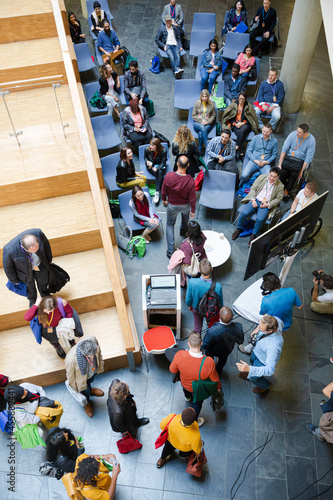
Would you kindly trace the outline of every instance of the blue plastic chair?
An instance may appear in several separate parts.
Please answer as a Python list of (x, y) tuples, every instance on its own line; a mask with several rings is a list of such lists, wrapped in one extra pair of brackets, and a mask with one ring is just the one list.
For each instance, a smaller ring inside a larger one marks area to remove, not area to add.
[[(273, 50), (273, 46), (275, 37), (276, 37), (275, 32), (276, 31), (278, 40), (280, 38), (279, 25), (279, 20), (277, 16), (276, 21), (276, 25), (272, 34), (267, 41), (270, 43), (270, 50), (269, 54), (271, 54)], [(260, 36), (256, 37), (256, 41), (260, 42), (262, 38), (263, 37)]]
[(210, 30), (201, 30), (199, 31), (192, 31), (191, 35), (190, 46), (189, 54), (194, 57), (196, 57), (202, 54), (203, 47), (208, 47), (209, 45), (210, 40), (214, 38), (215, 34), (215, 29), (214, 31)]
[[(107, 0), (99, 0), (100, 6), (101, 4), (101, 9), (105, 11), (107, 15), (108, 19), (108, 20), (112, 21), (114, 18), (114, 16), (112, 16)], [(86, 0), (88, 16), (88, 20), (90, 18), (91, 14), (94, 11), (93, 2), (94, 4), (94, 0)]]
[(100, 114), (104, 114), (108, 112), (108, 108), (106, 107), (102, 109), (96, 108), (91, 106), (90, 103), (90, 99), (92, 98), (96, 91), (98, 91), (99, 93), (100, 87), (99, 82), (93, 82), (85, 84), (85, 90), (88, 108), (91, 113)]
[(119, 162), (120, 158), (120, 154), (121, 153), (117, 152), (101, 158), (101, 163), (103, 175), (104, 182), (107, 186), (109, 188), (110, 192), (123, 191), (123, 188), (120, 188), (116, 183), (116, 168)]
[[(198, 55), (196, 70), (195, 79), (197, 80), (201, 80), (200, 69), (201, 62), (202, 60), (203, 54), (199, 54), (201, 55)], [(223, 79), (223, 76), (227, 67), (228, 67), (228, 63), (227, 62), (223, 60), (222, 63), (222, 73), (220, 73), (216, 81), (218, 82), (221, 81), (222, 83)]]
[(199, 80), (187, 79), (180, 80), (175, 80), (174, 99), (174, 108), (187, 110), (191, 108), (195, 103), (198, 99), (201, 91), (201, 83)]
[(115, 126), (113, 119), (111, 115), (104, 115), (91, 118), (91, 121), (96, 143), (98, 150), (103, 150), (110, 149), (117, 146), (121, 144), (121, 140), (118, 135)]
[(240, 33), (228, 32), (226, 36), (226, 41), (223, 50), (223, 58), (228, 59), (235, 60), (239, 53), (243, 52), (245, 46), (249, 43), (250, 35), (245, 33)]
[(208, 30), (212, 31), (215, 36), (216, 26), (216, 14), (214, 13), (194, 13), (193, 18), (192, 28), (192, 32), (195, 31), (200, 31), (204, 30), (208, 31)]
[(89, 71), (96, 68), (95, 64), (92, 59), (91, 56), (88, 45), (87, 43), (82, 43), (78, 44), (74, 44), (74, 48), (78, 65), (78, 68), (80, 73), (88, 71)]
[[(159, 52), (160, 56), (164, 59), (169, 59), (169, 58), (166, 52), (163, 50), (159, 48)], [(180, 51), (180, 56), (185, 58), (185, 65), (186, 63), (186, 51), (182, 48)]]
[[(95, 51), (98, 63), (100, 66), (104, 63), (100, 50), (98, 49), (97, 38), (94, 43), (95, 47)], [(115, 65), (116, 64), (120, 63), (120, 60), (114, 60)]]
[[(131, 227), (132, 231), (142, 231), (146, 228), (134, 220), (133, 213), (129, 205), (129, 202), (132, 196), (132, 187), (130, 190), (125, 192), (118, 195), (119, 204), (121, 216), (127, 226)], [(144, 187), (143, 191), (147, 197), (151, 200), (148, 188)]]
[(255, 58), (256, 64), (257, 76), (256, 80), (249, 81), (247, 82), (247, 86), (257, 86), (258, 81), (259, 77), (260, 64), (260, 60), (259, 58)]
[(210, 208), (219, 210), (224, 209), (231, 209), (231, 221), (233, 217), (235, 194), (236, 174), (228, 172), (215, 170), (210, 170), (205, 172), (199, 203), (199, 204)]
[[(145, 175), (148, 181), (157, 179), (148, 171), (144, 159), (144, 152), (146, 148), (149, 144), (145, 145), (143, 145), (139, 146), (138, 150), (139, 156), (139, 170), (143, 172), (143, 175)], [(166, 148), (167, 152), (167, 159), (165, 173), (167, 173), (173, 171), (173, 169), (170, 161), (168, 145), (164, 142), (160, 143)]]
[[(194, 138), (197, 138), (198, 136), (197, 132), (194, 129), (194, 121), (192, 115), (193, 108), (192, 106), (189, 110), (188, 117), (187, 127), (190, 129)], [(211, 139), (216, 136), (216, 121), (215, 124), (211, 131), (210, 131), (208, 135), (208, 139)]]

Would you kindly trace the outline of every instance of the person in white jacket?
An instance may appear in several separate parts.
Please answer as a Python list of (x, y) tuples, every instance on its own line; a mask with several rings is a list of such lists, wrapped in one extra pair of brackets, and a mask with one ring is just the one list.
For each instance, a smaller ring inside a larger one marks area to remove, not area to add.
[(40, 417), (35, 414), (39, 405), (39, 401), (42, 396), (46, 397), (45, 391), (42, 387), (29, 383), (23, 383), (19, 385), (11, 385), (7, 387), (4, 394), (4, 398), (7, 402), (10, 410), (11, 410), (15, 420), (15, 424), (17, 424), (20, 429), (28, 424), (35, 424), (41, 421)]

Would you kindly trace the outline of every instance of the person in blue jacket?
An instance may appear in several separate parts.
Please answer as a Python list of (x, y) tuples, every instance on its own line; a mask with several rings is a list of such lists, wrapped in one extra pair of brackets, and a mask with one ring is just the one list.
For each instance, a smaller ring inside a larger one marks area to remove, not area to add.
[(261, 118), (261, 114), (267, 114), (271, 116), (270, 123), (274, 131), (281, 117), (281, 108), (285, 95), (283, 83), (278, 78), (278, 72), (276, 68), (270, 68), (268, 75), (268, 79), (261, 83), (258, 94), (257, 103), (254, 107), (256, 112), (260, 128), (264, 127)]
[(210, 94), (212, 89), (212, 88), (215, 83), (218, 76), (222, 70), (222, 56), (219, 51), (217, 39), (212, 39), (209, 43), (209, 48), (204, 51), (203, 54), (200, 66), (201, 86), (201, 90), (205, 89), (208, 81), (208, 90)]

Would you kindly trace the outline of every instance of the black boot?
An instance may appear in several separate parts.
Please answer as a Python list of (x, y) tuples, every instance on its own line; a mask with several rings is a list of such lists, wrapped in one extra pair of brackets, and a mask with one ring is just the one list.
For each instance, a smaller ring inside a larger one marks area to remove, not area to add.
[(147, 425), (150, 421), (149, 419), (144, 417), (145, 418), (138, 418), (135, 424), (136, 427), (143, 426), (143, 425)]
[(63, 359), (66, 357), (66, 354), (60, 344), (57, 345), (59, 346), (54, 346), (59, 357)]

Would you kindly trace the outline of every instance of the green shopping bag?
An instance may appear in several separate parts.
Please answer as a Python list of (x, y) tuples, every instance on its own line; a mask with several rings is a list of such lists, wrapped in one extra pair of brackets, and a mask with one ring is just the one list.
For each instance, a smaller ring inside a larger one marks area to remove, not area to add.
[(145, 254), (146, 247), (146, 243), (143, 237), (141, 236), (135, 236), (130, 240), (129, 244), (133, 244), (137, 253), (141, 259)]
[(214, 382), (209, 379), (203, 380), (201, 378), (201, 373), (202, 367), (207, 356), (204, 356), (200, 366), (199, 375), (199, 380), (195, 381), (192, 381), (193, 401), (194, 403), (205, 400), (211, 396), (215, 397), (217, 390), (218, 382)]
[(45, 447), (46, 445), (42, 438), (40, 436), (38, 430), (38, 424), (27, 424), (20, 429), (16, 424), (16, 429), (14, 433), (14, 436), (21, 445), (22, 449), (26, 449), (33, 448), (40, 445)]

